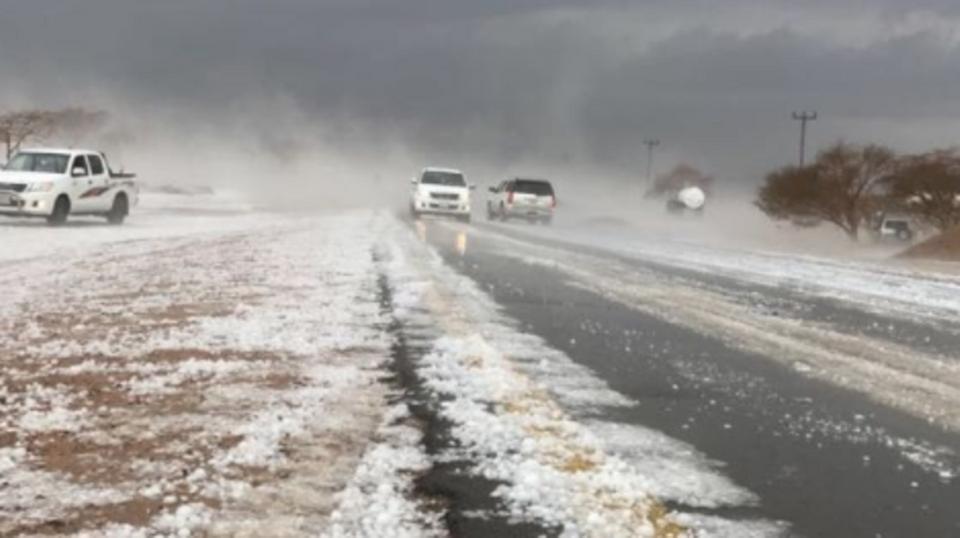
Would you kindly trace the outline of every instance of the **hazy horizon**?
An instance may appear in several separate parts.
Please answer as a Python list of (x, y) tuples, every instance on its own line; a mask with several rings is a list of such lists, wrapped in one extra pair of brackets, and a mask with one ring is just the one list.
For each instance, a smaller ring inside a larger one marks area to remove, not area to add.
[(792, 110), (817, 110), (821, 117), (810, 125), (809, 152), (838, 140), (886, 143), (903, 152), (954, 145), (960, 111), (952, 89), (960, 84), (960, 7), (943, 1), (897, 2), (726, 2), (721, 9), (711, 2), (481, 2), (418, 0), (401, 5), (384, 1), (218, 1), (44, 0), (7, 5), (0, 26), (0, 68), (5, 75), (0, 108), (87, 105), (111, 111), (112, 122), (97, 142), (158, 182), (238, 182), (250, 187), (294, 176), (303, 185), (320, 175), (353, 185), (398, 185), (425, 164), (458, 166), (483, 185), (509, 174), (551, 175), (561, 183), (642, 181), (646, 167), (645, 138), (661, 139), (654, 166), (660, 172), (685, 161), (718, 178), (718, 187), (730, 191), (750, 190), (770, 168), (796, 161), (799, 126), (789, 118)]

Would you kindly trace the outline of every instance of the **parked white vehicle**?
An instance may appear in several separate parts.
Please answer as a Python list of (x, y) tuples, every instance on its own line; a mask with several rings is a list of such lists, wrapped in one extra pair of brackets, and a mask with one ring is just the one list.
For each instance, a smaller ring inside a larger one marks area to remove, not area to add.
[(20, 150), (0, 171), (0, 215), (16, 217), (44, 217), (52, 225), (63, 224), (70, 215), (89, 215), (106, 217), (111, 224), (122, 224), (129, 212), (138, 202), (139, 191), (132, 174), (117, 174), (110, 169), (103, 153), (94, 151), (75, 149), (43, 149)]
[(470, 195), (473, 187), (468, 184), (462, 172), (454, 169), (428, 167), (423, 170), (419, 176), (412, 179), (413, 186), (410, 198), (410, 208), (412, 215), (417, 216), (427, 214), (446, 215), (455, 217), (469, 223), (471, 216), (471, 208)]
[(903, 216), (884, 216), (880, 222), (876, 229), (876, 235), (879, 240), (896, 240), (902, 242), (907, 242), (912, 241), (916, 234), (914, 224), (911, 218)]
[(487, 216), (489, 220), (497, 219), (505, 221), (510, 218), (521, 218), (526, 219), (532, 223), (539, 222), (551, 224), (557, 203), (556, 194), (550, 182), (544, 180), (526, 179), (517, 178), (501, 182), (498, 186), (489, 188), (491, 195), (487, 201)]

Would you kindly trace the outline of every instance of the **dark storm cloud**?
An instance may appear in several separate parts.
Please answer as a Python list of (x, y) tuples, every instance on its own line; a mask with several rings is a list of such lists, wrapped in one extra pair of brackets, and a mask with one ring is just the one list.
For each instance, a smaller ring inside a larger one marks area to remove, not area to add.
[[(69, 100), (75, 87), (105, 88), (155, 109), (184, 110), (209, 122), (275, 94), (290, 98), (307, 113), (345, 132), (360, 122), (386, 138), (399, 138), (419, 152), (472, 152), (492, 159), (557, 158), (576, 152), (624, 169), (636, 166), (638, 141), (650, 133), (669, 141), (676, 155), (718, 167), (726, 175), (748, 175), (789, 155), (794, 134), (787, 116), (792, 108), (810, 106), (835, 119), (833, 136), (867, 136), (856, 129), (858, 119), (884, 118), (899, 121), (956, 120), (959, 113), (953, 90), (960, 82), (957, 47), (925, 27), (862, 47), (847, 46), (820, 33), (803, 33), (804, 24), (829, 23), (834, 11), (873, 13), (890, 22), (912, 12), (957, 15), (955, 2), (804, 2), (810, 17), (789, 28), (774, 20), (764, 29), (762, 18), (779, 9), (799, 12), (795, 2), (756, 2), (765, 9), (742, 23), (711, 24), (709, 13), (717, 3), (700, 1), (644, 2), (410, 0), (263, 1), (245, 0), (85, 0), (7, 2), (0, 24), (0, 69), (32, 96), (55, 101)], [(640, 47), (631, 40), (658, 29), (643, 25), (646, 19), (676, 25), (676, 30)], [(637, 19), (636, 36), (622, 34), (623, 20)], [(750, 14), (751, 1), (724, 3)]]
[[(699, 156), (732, 172), (751, 159), (766, 167), (793, 155), (796, 132), (788, 118), (790, 111), (804, 107), (817, 108), (823, 122), (830, 119), (849, 122), (881, 120), (907, 123), (914, 121), (960, 122), (960, 96), (952, 89), (960, 86), (960, 71), (954, 68), (960, 58), (956, 50), (948, 51), (924, 35), (894, 40), (861, 49), (838, 49), (783, 30), (748, 38), (738, 38), (701, 31), (675, 36), (647, 53), (624, 63), (597, 78), (594, 89), (580, 111), (579, 125), (595, 145), (594, 150), (614, 159), (636, 145), (636, 132), (652, 132), (684, 146), (688, 155)], [(867, 141), (896, 141), (889, 134), (851, 129), (831, 132), (825, 143), (841, 137)], [(939, 142), (945, 145), (956, 144), (956, 138)]]

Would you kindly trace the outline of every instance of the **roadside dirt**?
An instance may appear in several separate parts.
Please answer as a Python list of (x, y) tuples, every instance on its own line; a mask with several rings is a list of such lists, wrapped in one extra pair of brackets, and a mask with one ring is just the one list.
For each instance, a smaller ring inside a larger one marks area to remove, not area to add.
[(960, 226), (925, 241), (910, 248), (900, 255), (900, 257), (909, 258), (932, 259), (946, 261), (960, 261)]
[[(338, 344), (331, 348), (287, 345), (282, 333), (285, 318), (305, 317), (301, 303), (315, 299), (327, 271), (339, 278), (336, 267), (303, 267), (316, 280), (294, 288), (275, 272), (275, 265), (286, 263), (261, 250), (274, 238), (236, 236), (183, 248), (114, 255), (107, 275), (103, 265), (81, 260), (60, 269), (65, 276), (0, 320), (0, 536), (61, 535), (92, 531), (146, 529), (173, 531), (200, 527), (206, 535), (262, 534), (264, 528), (291, 529), (298, 522), (322, 521), (335, 505), (332, 497), (347, 481), (380, 420), (385, 397), (374, 367), (383, 358), (381, 348)], [(261, 314), (280, 327), (260, 339), (247, 335), (262, 325), (250, 321)], [(348, 372), (361, 367), (366, 371), (351, 379)], [(341, 375), (327, 380), (317, 372)], [(342, 293), (355, 293), (345, 282)], [(324, 412), (328, 401), (338, 407)], [(301, 345), (298, 334), (288, 340)]]

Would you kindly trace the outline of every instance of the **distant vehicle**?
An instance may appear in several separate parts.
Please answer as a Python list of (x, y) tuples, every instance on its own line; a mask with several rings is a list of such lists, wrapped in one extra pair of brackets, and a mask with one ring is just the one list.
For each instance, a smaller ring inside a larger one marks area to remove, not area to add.
[(556, 194), (550, 182), (545, 180), (516, 178), (504, 181), (495, 187), (488, 188), (491, 195), (487, 201), (487, 216), (489, 220), (497, 219), (504, 221), (510, 218), (523, 218), (532, 223), (539, 222), (548, 225), (552, 223), (557, 201)]
[(410, 198), (410, 212), (415, 217), (426, 214), (445, 215), (454, 217), (465, 222), (470, 222), (471, 216), (470, 192), (473, 187), (469, 186), (462, 172), (455, 169), (428, 167), (423, 170), (419, 176), (412, 179), (413, 187)]
[(673, 214), (688, 212), (702, 213), (704, 209), (706, 200), (706, 194), (700, 187), (694, 186), (683, 188), (676, 192), (667, 199), (667, 210)]
[(913, 240), (915, 236), (912, 219), (907, 217), (895, 216), (885, 216), (880, 220), (876, 230), (876, 234), (880, 240), (886, 240), (893, 239), (905, 242)]
[(88, 215), (105, 217), (111, 224), (122, 224), (132, 208), (138, 203), (139, 189), (135, 183), (133, 174), (115, 173), (110, 169), (104, 154), (96, 151), (73, 149), (40, 149), (20, 150), (0, 171), (0, 215), (16, 217), (44, 217), (52, 225), (61, 225), (72, 215)]

